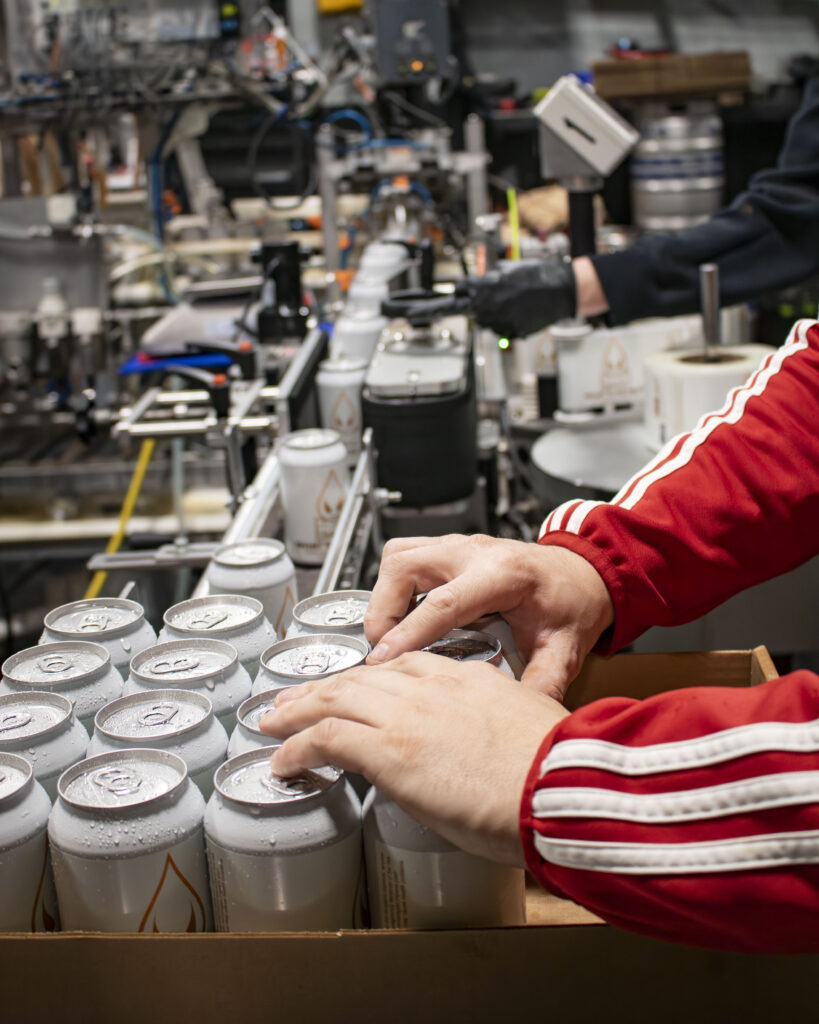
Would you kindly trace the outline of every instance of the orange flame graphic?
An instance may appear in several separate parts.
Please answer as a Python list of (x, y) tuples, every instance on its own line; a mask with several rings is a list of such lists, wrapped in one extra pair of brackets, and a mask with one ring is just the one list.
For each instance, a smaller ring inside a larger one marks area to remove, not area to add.
[(292, 611), (295, 605), (295, 598), (289, 585), (286, 589), (285, 594), (279, 615), (274, 625), (278, 634), (282, 635), (284, 631), (284, 624), (286, 620), (287, 613), (289, 608), (292, 618)]
[(338, 397), (332, 409), (331, 418), (332, 427), (337, 430), (343, 433), (347, 433), (358, 427), (359, 419), (358, 410), (346, 392), (341, 392)]
[(332, 518), (340, 514), (343, 508), (346, 496), (345, 491), (335, 471), (331, 470), (317, 500), (317, 510), (320, 518)]
[(45, 907), (44, 892), (45, 882), (49, 859), (48, 845), (45, 845), (43, 863), (36, 891), (31, 917), (31, 932), (38, 932), (37, 924), (38, 912), (41, 918), (43, 927), (39, 930), (46, 932), (55, 932), (58, 924)]
[[(160, 932), (157, 922), (157, 906), (159, 899), (169, 875), (169, 869), (175, 874), (178, 880), (188, 891), (193, 898), (190, 902), (190, 916), (184, 932), (191, 933), (204, 930), (206, 921), (206, 912), (200, 896), (180, 871), (172, 856), (168, 853), (159, 882), (138, 928), (139, 934), (149, 930), (155, 933)], [(201, 917), (201, 926), (197, 926), (196, 906), (198, 906)], [(146, 929), (153, 911), (151, 929)]]

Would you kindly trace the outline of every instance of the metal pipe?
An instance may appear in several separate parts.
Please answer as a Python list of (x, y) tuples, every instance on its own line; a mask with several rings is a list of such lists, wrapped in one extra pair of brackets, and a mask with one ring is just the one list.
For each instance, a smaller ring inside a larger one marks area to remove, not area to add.
[(474, 165), (467, 173), (467, 185), (466, 194), (468, 219), (470, 230), (474, 227), (477, 218), (489, 212), (488, 197), (487, 157), (484, 121), (476, 114), (470, 114), (466, 119), (464, 125), (464, 140), (466, 150), (476, 158)]
[(704, 358), (706, 362), (712, 362), (718, 359), (716, 349), (721, 343), (721, 329), (719, 295), (719, 267), (715, 264), (709, 263), (700, 265), (700, 292), (704, 342)]
[(333, 175), (334, 149), (334, 137), (331, 125), (325, 124), (320, 127), (317, 135), (316, 146), (319, 191), (322, 205), (322, 229), (325, 265), (328, 272), (336, 271), (340, 264), (336, 182)]

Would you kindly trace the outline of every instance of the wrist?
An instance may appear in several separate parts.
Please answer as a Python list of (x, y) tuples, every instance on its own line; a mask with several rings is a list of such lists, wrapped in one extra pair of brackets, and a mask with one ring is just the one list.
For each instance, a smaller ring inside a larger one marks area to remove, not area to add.
[(578, 317), (587, 317), (596, 316), (606, 313), (610, 307), (593, 263), (587, 255), (573, 259), (572, 264), (576, 296), (576, 308)]

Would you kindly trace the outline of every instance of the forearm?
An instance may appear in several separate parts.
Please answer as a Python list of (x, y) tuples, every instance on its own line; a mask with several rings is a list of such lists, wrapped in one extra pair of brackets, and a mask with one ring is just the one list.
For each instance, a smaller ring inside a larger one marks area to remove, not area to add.
[(722, 410), (704, 417), (692, 432), (674, 439), (608, 503), (575, 500), (557, 508), (544, 523), (540, 544), (564, 546), (590, 561), (608, 587), (614, 606), (614, 631), (605, 639), (604, 650), (622, 648), (651, 625), (674, 625), (694, 619), (741, 590), (802, 564), (819, 551), (819, 440), (815, 427), (819, 390), (819, 324), (802, 320), (794, 329), (787, 344), (768, 357), (744, 387), (730, 393)]
[(529, 868), (542, 885), (587, 907), (609, 922), (651, 936), (690, 944), (758, 952), (813, 952), (819, 950), (819, 803), (816, 798), (819, 769), (819, 676), (800, 671), (759, 687), (744, 689), (701, 688), (671, 692), (641, 702), (612, 697), (581, 709), (557, 724), (540, 749), (529, 774), (521, 809), (521, 834)]

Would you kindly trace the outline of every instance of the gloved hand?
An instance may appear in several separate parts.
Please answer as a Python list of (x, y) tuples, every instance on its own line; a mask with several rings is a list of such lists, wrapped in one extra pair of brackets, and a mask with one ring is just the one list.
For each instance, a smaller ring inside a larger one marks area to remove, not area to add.
[(479, 277), (469, 276), (456, 284), (455, 295), (472, 314), (480, 325), (489, 328), (506, 337), (524, 337), (549, 325), (557, 320), (574, 316), (576, 311), (576, 291), (572, 263), (563, 261), (526, 260), (502, 264), (501, 268)]

